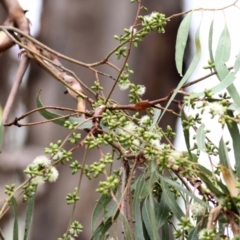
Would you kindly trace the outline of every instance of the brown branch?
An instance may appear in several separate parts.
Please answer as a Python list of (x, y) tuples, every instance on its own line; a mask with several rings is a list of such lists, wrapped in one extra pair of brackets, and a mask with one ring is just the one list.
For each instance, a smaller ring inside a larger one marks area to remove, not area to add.
[(29, 60), (27, 56), (25, 55), (24, 55), (21, 61), (17, 72), (15, 78), (14, 83), (12, 87), (11, 91), (9, 95), (5, 106), (3, 112), (3, 123), (6, 123), (7, 121), (11, 110), (15, 99), (20, 85), (22, 81), (22, 79), (29, 63)]

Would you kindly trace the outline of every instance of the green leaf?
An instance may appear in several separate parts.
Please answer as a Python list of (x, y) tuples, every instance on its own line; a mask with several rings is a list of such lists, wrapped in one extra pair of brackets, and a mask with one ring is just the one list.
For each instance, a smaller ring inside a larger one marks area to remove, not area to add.
[[(217, 73), (217, 76), (220, 81), (223, 81), (229, 73), (229, 71), (225, 63), (229, 60), (230, 55), (231, 51), (231, 41), (227, 25), (225, 25), (223, 30), (220, 36), (217, 47), (215, 57), (215, 69)], [(227, 87), (227, 89), (235, 104), (239, 107), (240, 107), (240, 97), (238, 93), (238, 92), (233, 84), (231, 84), (231, 85)], [(238, 67), (238, 56), (236, 60), (236, 66), (235, 64), (236, 70)]]
[(36, 194), (35, 193), (32, 197), (28, 198), (27, 203), (26, 215), (25, 226), (24, 238), (22, 239), (27, 240), (30, 229), (30, 228), (32, 222), (32, 218), (34, 210), (34, 206), (35, 198)]
[[(183, 129), (184, 135), (184, 137), (186, 145), (189, 155), (190, 158), (192, 158), (192, 154), (190, 150), (191, 146), (190, 145), (190, 133), (188, 129)], [(185, 120), (186, 121), (187, 119), (184, 111), (182, 108), (181, 115), (181, 121)]]
[(166, 221), (162, 228), (162, 239), (165, 240), (170, 240), (171, 238), (170, 239), (169, 229), (169, 225), (167, 221)]
[(240, 53), (238, 53), (238, 56), (237, 54), (236, 59), (234, 65), (234, 71), (236, 75), (236, 72), (238, 72), (240, 68)]
[(179, 190), (180, 191), (185, 193), (190, 197), (194, 199), (194, 200), (202, 205), (207, 208), (210, 206), (207, 203), (200, 199), (192, 193), (188, 191), (185, 187), (181, 186), (179, 183), (172, 180), (167, 177), (161, 175), (160, 178), (167, 183), (173, 186)]
[(126, 218), (122, 213), (120, 216), (120, 217), (122, 220), (124, 227), (124, 234), (125, 238), (123, 239), (129, 240), (133, 240), (133, 236), (132, 236), (129, 224)]
[(199, 150), (201, 151), (205, 151), (205, 133), (204, 129), (205, 125), (203, 124), (201, 124), (199, 128), (197, 130), (196, 135), (197, 145)]
[(118, 216), (119, 212), (120, 211), (118, 211), (114, 218), (114, 219), (111, 217), (106, 220), (107, 221), (102, 221), (98, 227), (93, 234), (93, 237), (92, 235), (91, 240), (102, 240), (104, 235), (109, 229), (112, 225)]
[[(155, 108), (154, 111), (153, 122), (150, 128), (150, 131), (152, 131), (156, 125), (161, 114), (161, 110), (157, 108)], [(159, 107), (162, 105), (158, 104), (155, 106)]]
[[(65, 121), (67, 120), (71, 122), (71, 123), (75, 123), (76, 122), (80, 124), (78, 128), (81, 129), (91, 129), (92, 125), (93, 127), (92, 121), (86, 121), (86, 119), (79, 117), (65, 117), (67, 118), (63, 118), (56, 120), (55, 120), (52, 122), (61, 126), (64, 126)], [(52, 112), (45, 109), (41, 109), (43, 110), (39, 110), (39, 112), (45, 119), (49, 120), (60, 117), (63, 117), (63, 115), (57, 114)], [(40, 92), (37, 96), (36, 100), (36, 104), (38, 108), (43, 107), (43, 105), (40, 99)]]
[(201, 24), (200, 24), (197, 30), (195, 37), (195, 46), (196, 50), (192, 61), (187, 71), (181, 80), (177, 87), (174, 91), (169, 100), (164, 110), (159, 119), (159, 122), (163, 116), (171, 103), (173, 99), (174, 99), (178, 92), (181, 88), (188, 80), (189, 78), (192, 74), (196, 68), (200, 60), (201, 55), (201, 51), (200, 36), (199, 38), (200, 32), (200, 28)]
[(143, 234), (143, 229), (141, 211), (141, 199), (140, 195), (144, 186), (146, 183), (145, 179), (144, 178), (144, 174), (142, 174), (142, 175), (138, 177), (134, 194), (133, 201), (133, 210), (135, 222), (134, 227), (134, 235), (136, 240), (142, 240)]
[(229, 158), (226, 146), (223, 140), (223, 139), (222, 137), (219, 143), (219, 153), (220, 163), (224, 166), (230, 170), (232, 169), (231, 166), (229, 159)]
[(172, 192), (170, 192), (169, 188), (166, 182), (165, 181), (161, 181), (162, 191), (163, 191), (163, 195), (169, 207), (178, 220), (180, 220), (184, 215), (183, 211), (181, 209), (179, 206), (177, 201), (174, 196)]
[(1, 152), (1, 151), (3, 143), (4, 131), (3, 122), (2, 109), (0, 105), (0, 154)]
[(143, 219), (144, 224), (148, 234), (151, 240), (153, 240), (160, 239), (158, 234), (158, 230), (157, 225), (155, 213), (155, 208), (153, 200), (154, 199), (150, 200), (150, 196), (146, 198), (144, 202), (142, 211)]
[(158, 228), (160, 228), (164, 225), (168, 218), (170, 209), (169, 208), (167, 203), (163, 195), (161, 197), (160, 204), (157, 203), (156, 213), (157, 223)]
[(221, 81), (226, 77), (229, 71), (226, 66), (225, 64), (229, 59), (231, 51), (231, 41), (228, 29), (226, 23), (220, 36), (217, 47), (215, 55), (215, 66), (217, 73), (218, 76)]
[(189, 233), (188, 240), (199, 240), (199, 227), (197, 224), (197, 226), (189, 231)]
[(212, 20), (209, 31), (208, 43), (209, 51), (210, 59), (213, 63), (214, 61), (213, 52), (212, 48), (213, 36), (213, 28), (214, 20)]
[[(235, 166), (238, 180), (239, 178), (240, 180), (240, 153), (239, 149), (240, 143), (240, 135), (238, 126), (236, 122), (232, 121), (231, 123), (227, 122), (227, 126), (232, 139), (233, 148), (234, 152), (235, 162)], [(233, 112), (228, 110), (227, 113), (230, 117), (234, 117)]]
[(215, 185), (219, 186), (221, 185), (219, 181), (215, 180), (213, 180), (214, 173), (213, 173), (209, 170), (203, 166), (202, 165), (198, 165), (197, 167), (199, 171), (198, 175), (202, 181), (206, 184), (207, 188), (217, 197), (223, 197), (224, 193), (219, 190), (214, 184), (217, 184)]
[(92, 232), (96, 231), (95, 230), (95, 228), (96, 222), (98, 217), (101, 212), (105, 212), (104, 211), (107, 205), (112, 199), (111, 195), (102, 194), (98, 201), (97, 202), (97, 203), (94, 209), (92, 214), (91, 225)]
[[(227, 76), (218, 84), (211, 88), (211, 92), (212, 94), (216, 94), (223, 90), (227, 89), (234, 81), (236, 78), (235, 73), (229, 72)], [(192, 92), (191, 97), (201, 97), (205, 95), (204, 91), (202, 92), (197, 93), (193, 93)]]
[(191, 12), (186, 15), (186, 16), (182, 21), (179, 27), (177, 35), (175, 50), (175, 60), (178, 73), (182, 76), (182, 72), (184, 55), (185, 50), (189, 33), (192, 16), (193, 12)]
[(13, 240), (17, 240), (19, 239), (18, 234), (18, 218), (17, 207), (17, 203), (15, 198), (13, 196), (10, 200), (10, 205), (12, 206), (13, 210), (14, 219), (13, 234)]

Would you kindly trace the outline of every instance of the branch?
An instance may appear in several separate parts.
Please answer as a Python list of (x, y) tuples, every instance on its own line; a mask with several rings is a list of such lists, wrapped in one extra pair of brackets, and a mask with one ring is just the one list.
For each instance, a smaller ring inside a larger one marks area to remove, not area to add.
[(29, 60), (27, 56), (25, 55), (24, 55), (21, 61), (17, 72), (15, 78), (14, 83), (12, 87), (11, 91), (9, 95), (5, 106), (3, 112), (3, 123), (6, 123), (7, 121), (11, 110), (15, 99), (20, 85), (22, 81), (22, 79), (29, 63)]

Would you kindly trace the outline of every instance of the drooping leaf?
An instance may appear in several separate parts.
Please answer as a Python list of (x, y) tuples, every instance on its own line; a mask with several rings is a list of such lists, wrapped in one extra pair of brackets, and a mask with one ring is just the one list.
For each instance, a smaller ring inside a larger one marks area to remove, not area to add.
[(204, 129), (205, 125), (203, 124), (201, 124), (199, 128), (197, 130), (196, 135), (197, 145), (199, 150), (201, 151), (205, 151), (205, 131)]
[(188, 191), (185, 187), (181, 186), (179, 183), (174, 181), (167, 177), (163, 176), (161, 176), (161, 179), (167, 183), (173, 186), (180, 191), (186, 193), (187, 195), (188, 196), (192, 198), (197, 202), (204, 206), (204, 207), (208, 208), (210, 206), (207, 203), (200, 199), (192, 193)]
[(231, 165), (230, 163), (228, 154), (226, 146), (223, 140), (223, 139), (222, 137), (219, 143), (219, 156), (221, 165), (222, 165), (230, 169), (231, 169)]
[(173, 193), (171, 192), (170, 191), (168, 186), (166, 182), (165, 181), (161, 181), (161, 184), (163, 193), (162, 193), (169, 207), (178, 220), (180, 220), (184, 215), (183, 211), (182, 210), (179, 206), (177, 201), (174, 197)]
[(133, 201), (133, 210), (135, 222), (134, 227), (134, 236), (136, 240), (141, 240), (143, 236), (143, 228), (141, 212), (141, 202), (142, 200), (140, 196), (142, 190), (146, 182), (144, 178), (144, 174), (142, 174), (142, 175), (138, 177), (134, 194)]
[(167, 221), (166, 221), (162, 228), (162, 238), (163, 240), (167, 239), (165, 240), (170, 240), (171, 239), (170, 236), (169, 229), (169, 225)]
[(107, 221), (102, 221), (93, 234), (91, 238), (91, 240), (102, 240), (104, 235), (109, 229), (112, 225), (116, 219), (119, 213), (118, 211), (114, 218), (111, 217), (106, 220)]
[(214, 61), (212, 46), (213, 42), (212, 44), (213, 40), (213, 30), (214, 20), (212, 20), (209, 31), (208, 43), (209, 53), (210, 59), (213, 63)]
[(184, 55), (185, 50), (189, 33), (192, 16), (193, 12), (191, 12), (186, 15), (186, 16), (182, 21), (179, 27), (177, 35), (175, 51), (175, 60), (178, 73), (182, 76), (183, 63)]
[(199, 240), (199, 226), (198, 225), (189, 231), (189, 235), (188, 240)]
[(195, 53), (192, 61), (187, 71), (179, 83), (177, 87), (174, 91), (169, 100), (166, 106), (165, 107), (164, 111), (163, 111), (159, 120), (160, 121), (163, 116), (171, 103), (173, 99), (174, 99), (178, 92), (181, 88), (188, 80), (189, 78), (192, 74), (196, 68), (200, 60), (201, 54), (200, 34), (200, 28), (201, 24), (200, 24), (196, 32), (195, 37)]
[(160, 204), (156, 203), (156, 214), (157, 224), (158, 228), (160, 228), (164, 225), (168, 218), (168, 215), (170, 210), (166, 201), (163, 195), (161, 197)]
[(225, 63), (229, 60), (231, 51), (231, 41), (229, 32), (226, 23), (220, 36), (217, 47), (215, 55), (215, 66), (217, 73), (218, 76), (221, 82), (225, 77), (226, 77), (229, 72)]
[[(222, 80), (224, 81), (222, 81), (213, 87), (211, 88), (211, 92), (212, 94), (216, 94), (222, 91), (223, 90), (227, 89), (232, 84), (236, 78), (235, 73), (229, 72), (227, 76)], [(197, 93), (193, 93), (192, 92), (191, 97), (203, 97), (205, 94), (203, 90), (202, 92)]]
[[(227, 122), (227, 126), (232, 139), (233, 149), (234, 151), (235, 163), (236, 173), (239, 180), (240, 178), (240, 153), (239, 149), (240, 143), (240, 135), (238, 126), (236, 122), (232, 121), (231, 123)], [(232, 111), (228, 110), (227, 113), (230, 117), (234, 117)]]
[[(150, 126), (150, 131), (152, 131), (156, 125), (161, 114), (161, 110), (156, 108), (155, 107), (154, 112), (153, 121), (151, 127)], [(162, 105), (158, 104), (155, 106), (159, 107)]]
[[(221, 197), (225, 194), (224, 193), (220, 191), (218, 187), (215, 186), (221, 186), (221, 182), (215, 179), (213, 179), (213, 173), (208, 169), (201, 165), (198, 165), (197, 167), (199, 171), (198, 174), (198, 175), (202, 181), (203, 181), (211, 192), (217, 197)], [(221, 188), (222, 190), (222, 187)]]
[(156, 219), (154, 211), (155, 209), (155, 205), (154, 207), (153, 202), (151, 203), (150, 197), (147, 197), (144, 202), (142, 211), (143, 221), (148, 234), (151, 240), (160, 239), (159, 237), (157, 225)]
[(235, 74), (239, 71), (240, 67), (240, 53), (238, 53), (238, 56), (237, 54), (236, 59), (234, 65), (234, 72)]
[(34, 210), (34, 206), (35, 198), (36, 194), (35, 193), (32, 197), (28, 198), (27, 203), (26, 215), (25, 226), (24, 238), (22, 239), (27, 240), (28, 238), (28, 236), (30, 231), (30, 227), (32, 222), (32, 218)]
[(111, 195), (102, 194), (98, 201), (97, 202), (97, 203), (93, 211), (91, 221), (91, 228), (93, 233), (95, 231), (95, 227), (97, 219), (100, 213), (103, 213), (105, 208), (106, 208), (107, 204), (111, 201), (112, 198)]
[(124, 227), (124, 235), (126, 240), (134, 240), (132, 235), (131, 232), (129, 224), (126, 218), (122, 213), (120, 216), (120, 217), (122, 220)]
[(237, 187), (236, 186), (237, 182), (233, 174), (232, 175), (232, 171), (226, 167), (222, 165), (220, 167), (223, 179), (226, 185), (228, 190), (230, 193), (232, 197), (237, 197), (239, 193), (239, 191)]
[(14, 219), (13, 232), (13, 240), (17, 240), (19, 239), (18, 230), (18, 217), (17, 206), (17, 202), (15, 198), (13, 196), (10, 200), (10, 205), (12, 206), (13, 210)]
[[(217, 47), (215, 57), (215, 69), (217, 73), (217, 76), (220, 81), (223, 81), (229, 73), (229, 71), (226, 65), (226, 63), (229, 59), (231, 51), (231, 41), (229, 32), (226, 23), (220, 36)], [(240, 96), (238, 92), (233, 84), (231, 84), (231, 85), (227, 87), (227, 89), (235, 104), (239, 107), (240, 107)], [(237, 58), (235, 67), (238, 68), (238, 58)]]
[[(190, 134), (189, 129), (183, 129), (184, 135), (184, 137), (186, 145), (190, 158), (192, 158), (192, 154), (190, 150)], [(184, 119), (186, 121), (187, 119), (184, 111), (182, 108), (181, 115), (181, 120), (183, 123)]]
[(4, 131), (2, 113), (2, 109), (0, 105), (0, 152), (1, 154), (1, 150), (3, 143)]
[[(74, 123), (76, 122), (80, 124), (78, 128), (81, 129), (91, 129), (92, 125), (93, 127), (92, 121), (86, 121), (86, 119), (79, 117), (80, 118), (74, 117), (65, 117), (67, 118), (62, 118), (57, 120), (53, 120), (53, 123), (57, 124), (61, 126), (64, 126), (65, 121), (67, 120), (72, 123)], [(63, 115), (57, 114), (52, 112), (45, 109), (41, 109), (43, 110), (39, 110), (39, 112), (45, 119), (50, 120), (56, 118), (63, 117)], [(38, 108), (43, 107), (43, 105), (40, 99), (40, 92), (37, 96), (36, 100), (36, 104)]]

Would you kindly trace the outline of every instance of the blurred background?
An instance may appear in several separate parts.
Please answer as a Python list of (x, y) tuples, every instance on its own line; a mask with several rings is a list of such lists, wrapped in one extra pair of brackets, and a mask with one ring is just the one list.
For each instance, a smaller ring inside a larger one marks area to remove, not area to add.
[[(82, 0), (69, 2), (65, 0), (51, 1), (34, 1), (20, 0), (24, 10), (29, 10), (27, 14), (32, 24), (32, 33), (37, 39), (55, 50), (68, 56), (87, 63), (95, 62), (103, 59), (118, 43), (113, 37), (114, 34), (120, 35), (124, 28), (128, 28), (133, 24), (138, 4), (130, 4), (130, 0), (97, 0)], [(166, 24), (166, 34), (151, 33), (137, 49), (133, 49), (129, 62), (129, 66), (136, 73), (131, 78), (135, 83), (145, 85), (147, 90), (143, 98), (151, 100), (164, 97), (176, 86), (180, 79), (175, 68), (174, 56), (176, 35), (181, 18), (176, 18)], [(5, 129), (5, 139), (3, 151), (0, 155), (0, 187), (1, 199), (5, 198), (3, 194), (5, 185), (14, 183), (17, 185), (23, 181), (25, 177), (22, 171), (36, 156), (44, 154), (44, 148), (48, 146), (50, 142), (54, 142), (65, 137), (68, 131), (49, 122), (43, 125), (19, 128), (14, 126)], [(31, 240), (56, 239), (61, 236), (66, 230), (71, 212), (71, 206), (66, 205), (65, 196), (70, 192), (74, 191), (78, 177), (72, 177), (70, 168), (66, 165), (59, 167), (60, 175), (56, 183), (46, 184), (39, 189), (34, 216)], [(42, 98), (44, 105), (51, 105), (75, 108), (76, 104), (70, 96), (64, 94), (65, 88), (34, 63), (31, 63), (20, 89), (9, 120), (11, 120), (36, 107), (35, 100), (38, 91), (42, 88)], [(78, 239), (85, 240), (90, 239), (90, 226), (91, 212), (99, 195), (95, 191), (98, 182), (85, 179), (80, 192), (80, 198), (75, 217), (84, 226), (84, 230)], [(11, 51), (5, 52), (0, 59), (0, 104), (4, 108), (19, 62), (17, 55), (20, 50), (16, 47)], [(148, 8), (148, 12), (141, 14), (149, 14), (153, 11), (163, 12), (167, 16), (183, 11), (182, 1), (168, 0), (143, 0), (143, 5)], [(94, 74), (85, 68), (62, 61), (63, 65), (76, 73), (89, 86), (94, 82)], [(6, 239), (11, 239), (11, 227), (12, 215), (10, 211), (0, 223)], [(120, 91), (116, 88), (112, 97), (122, 104), (127, 103), (127, 91)], [(168, 125), (175, 126), (175, 120), (172, 115), (167, 114), (160, 125), (164, 128)], [(108, 78), (100, 76), (100, 81), (105, 88), (105, 92), (109, 91), (114, 82)], [(34, 114), (23, 121), (28, 122), (38, 121), (42, 119), (39, 114)], [(100, 70), (116, 77), (117, 73), (106, 67), (101, 67)], [(91, 151), (88, 155), (88, 162), (96, 160), (99, 156)], [(0, 22), (4, 21), (7, 14), (0, 5)], [(19, 205), (19, 212), (24, 220), (24, 205)], [(73, 158), (81, 161), (82, 154), (80, 150)], [(109, 60), (121, 67), (120, 63), (114, 56)]]

